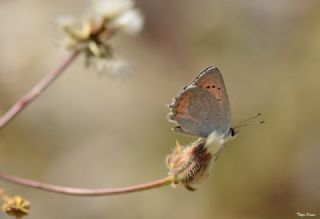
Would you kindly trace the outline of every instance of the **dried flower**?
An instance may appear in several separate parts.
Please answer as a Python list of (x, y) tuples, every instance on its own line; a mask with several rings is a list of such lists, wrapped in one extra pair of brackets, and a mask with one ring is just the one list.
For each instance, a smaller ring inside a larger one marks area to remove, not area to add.
[(174, 176), (174, 184), (178, 184), (180, 183), (184, 185), (187, 189), (192, 191), (196, 190), (190, 185), (200, 182), (209, 175), (209, 168), (213, 157), (210, 153), (205, 146), (205, 142), (202, 140), (194, 142), (192, 145), (182, 148), (178, 142), (175, 149), (171, 154), (167, 156), (166, 162), (169, 169), (169, 176)]
[(56, 22), (66, 37), (63, 40), (63, 47), (64, 47), (70, 50), (84, 52), (86, 56), (86, 64), (93, 65), (100, 70), (107, 70), (114, 69), (116, 70), (123, 69), (123, 67), (119, 68), (119, 62), (114, 53), (108, 40), (118, 32), (122, 31), (131, 34), (136, 34), (143, 28), (143, 17), (139, 10), (134, 6), (134, 2), (131, 0), (95, 0), (89, 16), (85, 17), (81, 22), (77, 21), (73, 18), (67, 17), (60, 17)]
[(24, 216), (28, 215), (29, 212), (31, 207), (31, 203), (25, 199), (20, 196), (15, 196), (11, 197), (5, 197), (4, 199), (4, 203), (2, 206), (2, 210), (6, 213), (11, 216), (15, 216), (17, 218), (21, 218)]

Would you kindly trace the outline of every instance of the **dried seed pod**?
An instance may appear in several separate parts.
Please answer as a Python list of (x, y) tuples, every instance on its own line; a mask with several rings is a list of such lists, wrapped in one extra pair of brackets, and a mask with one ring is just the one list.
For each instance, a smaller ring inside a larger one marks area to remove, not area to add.
[(214, 157), (210, 153), (205, 146), (205, 142), (202, 140), (193, 143), (192, 145), (182, 148), (178, 142), (176, 147), (172, 154), (168, 155), (166, 161), (167, 165), (169, 169), (169, 176), (174, 176), (174, 184), (178, 184), (180, 183), (184, 185), (187, 189), (192, 191), (196, 190), (192, 186), (192, 184), (200, 183), (204, 179), (209, 175), (210, 165)]

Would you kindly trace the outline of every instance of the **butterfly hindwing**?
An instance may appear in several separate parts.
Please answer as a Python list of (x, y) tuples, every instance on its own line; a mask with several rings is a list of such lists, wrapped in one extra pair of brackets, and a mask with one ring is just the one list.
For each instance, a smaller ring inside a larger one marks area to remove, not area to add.
[(209, 91), (196, 87), (190, 87), (182, 92), (179, 96), (173, 103), (170, 107), (172, 112), (169, 114), (169, 118), (174, 121), (178, 123), (183, 131), (179, 132), (189, 133), (196, 136), (203, 137), (207, 137), (211, 132), (217, 128), (215, 123), (211, 122), (219, 120), (219, 113), (213, 113), (212, 109), (217, 109), (219, 104), (213, 95), (211, 95)]

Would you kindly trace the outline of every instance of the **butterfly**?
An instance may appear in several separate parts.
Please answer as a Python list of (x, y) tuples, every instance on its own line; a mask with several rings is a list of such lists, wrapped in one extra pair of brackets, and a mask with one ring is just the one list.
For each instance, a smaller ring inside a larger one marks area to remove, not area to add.
[(179, 124), (173, 130), (179, 133), (195, 136), (207, 139), (210, 135), (214, 135), (217, 138), (222, 140), (221, 144), (223, 144), (227, 139), (235, 137), (236, 133), (234, 129), (231, 126), (231, 111), (224, 81), (218, 68), (214, 66), (210, 66), (202, 71), (190, 84), (186, 85), (177, 97), (173, 99), (172, 103), (169, 105), (170, 111), (168, 115), (169, 121)]

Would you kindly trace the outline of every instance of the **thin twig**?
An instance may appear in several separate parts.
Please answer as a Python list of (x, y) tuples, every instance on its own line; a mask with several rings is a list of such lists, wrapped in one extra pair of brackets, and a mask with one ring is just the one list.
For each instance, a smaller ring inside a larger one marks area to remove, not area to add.
[(172, 183), (173, 179), (169, 176), (159, 180), (154, 181), (147, 183), (131, 186), (121, 188), (103, 189), (86, 189), (67, 187), (53, 185), (18, 177), (10, 175), (5, 174), (0, 172), (0, 178), (7, 181), (36, 189), (43, 190), (50, 192), (68, 195), (79, 196), (105, 196), (123, 194), (135, 192), (152, 189), (168, 185)]
[(73, 62), (78, 55), (80, 51), (75, 51), (70, 53), (70, 54), (57, 68), (52, 71), (45, 77), (39, 82), (27, 93), (12, 106), (0, 119), (0, 130), (4, 127), (16, 116), (24, 109), (43, 92), (58, 76), (62, 74), (67, 67)]

